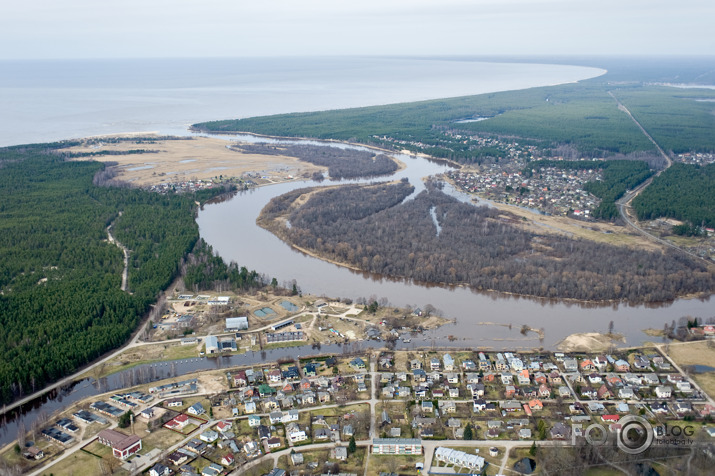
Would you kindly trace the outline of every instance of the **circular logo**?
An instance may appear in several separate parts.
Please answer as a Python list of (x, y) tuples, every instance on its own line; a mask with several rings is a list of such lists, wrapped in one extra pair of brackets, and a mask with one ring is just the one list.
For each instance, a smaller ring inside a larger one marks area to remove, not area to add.
[(619, 423), (621, 426), (617, 436), (617, 446), (623, 451), (630, 454), (640, 454), (649, 448), (653, 441), (653, 429), (650, 423), (645, 418), (638, 416), (630, 415), (621, 419)]
[(595, 446), (602, 446), (606, 444), (608, 440), (608, 434), (605, 428), (599, 424), (595, 423), (587, 427), (583, 434), (584, 438), (590, 445)]

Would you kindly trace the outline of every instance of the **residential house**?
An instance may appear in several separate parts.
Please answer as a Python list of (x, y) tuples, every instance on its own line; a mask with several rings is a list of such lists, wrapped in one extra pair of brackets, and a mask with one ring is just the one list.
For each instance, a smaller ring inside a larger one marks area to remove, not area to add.
[(205, 413), (205, 410), (201, 403), (197, 402), (188, 408), (187, 412), (195, 416), (197, 416), (201, 415)]
[(630, 371), (630, 365), (627, 361), (620, 359), (614, 363), (614, 370), (617, 372), (625, 373)]
[(366, 366), (365, 362), (359, 357), (355, 357), (354, 359), (350, 361), (349, 366), (355, 370), (357, 371), (361, 370), (365, 370)]
[(235, 460), (233, 455), (230, 453), (228, 453), (222, 457), (220, 461), (222, 465), (227, 466), (229, 466), (233, 464)]
[(597, 396), (597, 392), (594, 388), (587, 386), (581, 388), (581, 397), (595, 399)]
[(225, 421), (222, 420), (216, 425), (216, 429), (222, 434), (232, 429), (232, 423)]
[(414, 369), (412, 372), (414, 382), (425, 382), (427, 378), (426, 373), (424, 370), (420, 369)]
[(210, 465), (203, 468), (201, 474), (201, 476), (216, 476), (220, 475), (223, 471), (223, 467), (215, 463), (211, 463)]
[(316, 376), (317, 372), (316, 365), (313, 363), (309, 363), (304, 366), (304, 374), (307, 378), (308, 377)]
[(448, 372), (452, 372), (454, 369), (454, 360), (451, 356), (450, 354), (446, 353), (443, 357), (444, 370)]
[(322, 440), (326, 440), (330, 438), (330, 433), (328, 429), (326, 428), (317, 428), (313, 433), (313, 438), (318, 441)]
[(527, 398), (536, 398), (538, 395), (538, 388), (537, 388), (533, 386), (525, 386), (520, 389), (522, 395)]
[(593, 363), (600, 372), (604, 372), (605, 371), (608, 364), (608, 359), (607, 361), (606, 356), (600, 355), (593, 359)]
[(257, 409), (256, 404), (254, 401), (249, 401), (245, 403), (245, 413), (248, 414), (256, 413)]
[(337, 459), (339, 461), (346, 461), (348, 456), (348, 454), (347, 447), (343, 446), (338, 446), (334, 448), (333, 448), (330, 453), (330, 457), (333, 459)]
[(378, 365), (381, 369), (385, 369), (390, 368), (393, 366), (393, 357), (390, 355), (384, 355), (380, 357), (378, 361)]
[(512, 358), (512, 359), (508, 361), (511, 368), (513, 371), (518, 372), (524, 369), (524, 364), (522, 360), (518, 358)]
[(523, 408), (519, 402), (512, 400), (506, 400), (508, 401), (501, 402), (500, 405), (501, 409), (507, 412), (512, 412), (519, 411)]
[(672, 388), (669, 386), (660, 386), (656, 387), (655, 391), (657, 398), (670, 398), (672, 394)]
[[(248, 417), (248, 421), (249, 427), (256, 427), (260, 425), (260, 417), (256, 415), (251, 415)], [(255, 408), (255, 403), (254, 406)]]
[(217, 432), (212, 430), (206, 430), (199, 435), (200, 440), (210, 444), (217, 440), (219, 436)]
[(549, 434), (550, 438), (554, 440), (567, 440), (570, 436), (570, 430), (563, 422), (558, 422), (550, 429)]
[(430, 361), (430, 370), (439, 370), (441, 365), (439, 359), (435, 358), (431, 358)]
[(467, 385), (468, 390), (470, 391), (473, 397), (476, 396), (483, 396), (485, 392), (485, 388), (484, 384), (478, 383), (473, 383), (475, 384), (471, 384)]
[(620, 387), (618, 394), (619, 398), (628, 400), (636, 398), (635, 397), (635, 393), (631, 387), (622, 387), (621, 389)]
[(180, 431), (189, 424), (189, 417), (184, 414), (180, 414), (171, 420), (167, 422), (164, 426), (169, 429), (177, 431)]
[(172, 471), (168, 467), (161, 464), (162, 463), (156, 463), (149, 471), (149, 475), (152, 476), (168, 476), (172, 474)]
[(450, 372), (445, 374), (445, 378), (446, 378), (448, 383), (453, 384), (458, 384), (459, 382), (459, 374)]
[(279, 448), (283, 445), (282, 444), (281, 439), (278, 437), (273, 437), (265, 440), (265, 444), (269, 450)]
[(283, 377), (281, 370), (277, 369), (273, 369), (268, 372), (267, 377), (268, 382), (273, 383), (277, 383), (282, 381)]
[(576, 359), (564, 359), (563, 363), (565, 371), (568, 372), (574, 372), (578, 370), (578, 363)]
[(582, 372), (588, 372), (588, 373), (596, 371), (597, 369), (596, 365), (594, 364), (592, 360), (588, 359), (584, 359), (580, 364), (580, 368)]
[(548, 375), (548, 383), (552, 385), (560, 385), (564, 382), (561, 376), (558, 371), (554, 370), (555, 371), (551, 371)]
[(597, 391), (597, 397), (600, 399), (604, 400), (612, 398), (613, 396), (612, 392), (607, 388), (605, 384), (602, 384)]
[(634, 360), (633, 367), (637, 370), (642, 370), (649, 369), (650, 367), (650, 363), (647, 357), (646, 357), (642, 355), (636, 355), (634, 356)]
[(283, 412), (279, 411), (274, 411), (269, 414), (269, 420), (272, 426), (273, 425), (282, 422), (283, 418)]

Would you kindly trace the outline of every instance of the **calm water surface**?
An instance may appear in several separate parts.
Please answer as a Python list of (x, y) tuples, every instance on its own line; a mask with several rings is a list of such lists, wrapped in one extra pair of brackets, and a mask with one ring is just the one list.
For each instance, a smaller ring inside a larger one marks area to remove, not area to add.
[(264, 58), (32, 61), (0, 61), (0, 146), (42, 142), (104, 134), (140, 131), (182, 135), (187, 133), (187, 126), (196, 122), (271, 114), (365, 106), (511, 90), (573, 82), (603, 74), (603, 70), (578, 66), (498, 63), (428, 59), (354, 57), (350, 58)]
[[(607, 332), (610, 321), (614, 321), (614, 330), (626, 336), (626, 345), (637, 345), (652, 338), (643, 333), (643, 329), (652, 328), (661, 329), (663, 325), (684, 316), (711, 317), (715, 312), (711, 300), (679, 300), (668, 304), (631, 306), (624, 304), (601, 305), (560, 302), (509, 296), (497, 293), (480, 293), (461, 287), (431, 286), (354, 271), (314, 258), (291, 248), (269, 232), (257, 226), (255, 221), (261, 210), (271, 198), (301, 187), (320, 185), (314, 182), (293, 182), (253, 189), (224, 202), (205, 206), (198, 216), (201, 236), (225, 259), (277, 278), (279, 282), (296, 279), (303, 292), (334, 297), (384, 297), (396, 306), (433, 304), (446, 317), (456, 319), (455, 323), (428, 334), (427, 339), (436, 343), (462, 346), (515, 349), (541, 347), (552, 348), (567, 335), (580, 332)], [(388, 178), (392, 180), (406, 177), (416, 188), (417, 194), (424, 188), (423, 177), (446, 172), (449, 166), (416, 157), (397, 155), (408, 167)], [(535, 329), (544, 329), (545, 335), (543, 341), (534, 333), (524, 336), (520, 331), (524, 323)], [(447, 187), (447, 191), (465, 199), (470, 198)], [(239, 135), (240, 140), (266, 140)]]
[[(449, 97), (574, 82), (604, 73), (599, 69), (573, 66), (493, 63), (431, 59), (359, 58), (297, 58), (289, 59), (125, 60), (99, 61), (0, 61), (0, 146), (51, 141), (102, 134), (142, 131), (166, 134), (188, 134), (186, 127), (194, 122), (268, 114), (362, 106)], [(592, 307), (476, 293), (464, 288), (432, 287), (358, 273), (300, 254), (254, 224), (259, 211), (272, 197), (311, 183), (290, 183), (253, 190), (224, 203), (207, 206), (198, 217), (202, 235), (225, 258), (282, 280), (296, 279), (303, 291), (334, 297), (386, 297), (394, 305), (431, 303), (457, 322), (425, 336), (414, 338), (408, 347), (450, 343), (449, 335), (458, 336), (452, 345), (515, 348), (552, 347), (560, 338), (574, 332), (607, 330), (609, 320), (615, 320), (615, 330), (625, 334), (632, 345), (647, 339), (640, 329), (661, 326), (683, 315), (704, 316), (714, 313), (710, 302), (680, 300), (663, 307), (630, 306)], [(125, 372), (97, 382), (87, 379), (44, 396), (20, 409), (20, 417), (28, 428), (38, 415), (50, 414), (88, 396), (124, 387), (133, 376)], [(145, 368), (156, 378), (198, 370), (259, 362), (296, 354), (339, 353), (355, 347), (323, 346), (320, 350), (308, 347), (282, 349), (221, 359), (191, 359)], [(409, 167), (390, 178), (406, 177), (421, 191), (421, 177), (446, 171), (446, 166), (401, 156)], [(16, 438), (17, 412), (0, 421), (0, 446)], [(523, 323), (546, 330), (545, 340), (519, 334), (519, 330)], [(453, 191), (462, 201), (470, 198)]]

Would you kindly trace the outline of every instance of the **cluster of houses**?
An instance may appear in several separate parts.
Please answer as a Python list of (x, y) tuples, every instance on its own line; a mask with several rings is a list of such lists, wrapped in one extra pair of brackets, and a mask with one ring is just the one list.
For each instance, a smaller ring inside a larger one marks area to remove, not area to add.
[[(588, 421), (594, 415), (637, 413), (642, 407), (654, 414), (665, 413), (672, 417), (704, 417), (715, 410), (693, 386), (687, 377), (673, 370), (668, 361), (659, 354), (631, 354), (622, 358), (606, 355), (574, 357), (558, 353), (551, 355), (518, 355), (507, 352), (488, 355), (481, 352), (457, 362), (449, 353), (413, 359), (408, 362), (405, 370), (394, 369), (391, 355), (383, 355), (379, 360), (380, 398), (415, 401), (421, 415), (412, 419), (412, 427), (424, 438), (434, 437), (435, 422), (447, 420), (446, 428), (453, 428), (456, 435), (462, 435), (465, 425), (455, 414), (465, 415), (468, 404), (472, 419), (484, 420), (486, 438), (500, 438), (506, 428), (522, 440), (534, 437), (529, 417), (539, 415), (549, 405), (569, 405), (568, 419)], [(554, 425), (557, 429), (551, 433), (551, 438), (560, 439), (565, 432), (561, 426)], [(389, 424), (389, 416), (383, 416), (382, 425)], [(549, 411), (549, 421), (555, 420)]]
[(213, 181), (205, 180), (190, 180), (192, 181), (168, 182), (149, 186), (150, 191), (164, 194), (169, 193), (176, 193), (193, 192), (201, 190), (213, 188), (215, 185)]
[[(703, 418), (715, 412), (688, 378), (672, 368), (668, 360), (658, 353), (632, 351), (609, 355), (568, 355), (563, 353), (521, 354), (506, 352), (431, 352), (411, 355), (398, 366), (393, 353), (383, 352), (376, 361), (378, 372), (371, 377), (379, 387), (375, 396), (387, 402), (381, 414), (373, 415), (384, 437), (372, 440), (371, 453), (378, 455), (422, 455), (422, 438), (462, 438), (470, 421), (476, 438), (511, 439), (570, 439), (573, 423), (595, 422), (613, 426), (625, 415), (649, 412), (648, 418)], [(107, 424), (106, 416), (116, 419), (129, 410), (148, 421), (156, 417), (157, 406), (149, 407), (158, 394), (162, 400), (163, 426), (191, 439), (149, 470), (149, 474), (218, 475), (266, 453), (306, 443), (332, 442), (336, 445), (330, 457), (340, 462), (348, 457), (345, 442), (358, 433), (356, 420), (348, 413), (327, 418), (321, 416), (320, 406), (344, 402), (347, 387), (353, 397), (369, 398), (367, 363), (361, 356), (342, 360), (330, 356), (325, 359), (227, 371), (230, 390), (209, 399), (209, 404), (229, 407), (233, 417), (207, 427), (207, 409), (198, 401), (185, 408), (184, 398), (197, 390), (196, 378), (152, 387), (146, 392), (119, 393), (91, 404), (89, 410), (81, 410), (41, 431), (45, 437), (66, 447), (74, 441), (72, 434), (79, 430), (76, 422)], [(124, 461), (142, 449), (141, 437), (110, 428), (100, 431), (96, 440), (112, 449), (113, 456)], [(449, 448), (438, 448), (435, 457), (442, 463), (480, 471), (484, 466), (484, 458)], [(300, 452), (290, 455), (293, 465), (302, 464)], [(26, 458), (42, 458), (41, 451), (26, 452)], [(352, 373), (329, 370), (348, 367)], [(301, 418), (302, 410), (309, 410), (309, 417)], [(406, 404), (389, 404), (392, 399)], [(545, 420), (546, 428), (535, 424)], [(405, 425), (411, 434), (403, 435)]]
[(602, 179), (602, 174), (595, 163), (593, 169), (585, 170), (567, 170), (550, 167), (542, 167), (535, 171), (531, 177), (526, 177), (521, 173), (525, 163), (520, 162), (500, 162), (482, 166), (479, 173), (453, 171), (448, 174), (454, 183), (464, 191), (475, 193), (485, 198), (534, 209), (553, 215), (569, 215), (588, 219), (592, 210), (600, 204), (600, 199), (583, 189), (586, 183)]
[(682, 163), (700, 165), (707, 165), (715, 163), (715, 153), (694, 153), (685, 153), (676, 155), (675, 160)]
[(288, 365), (284, 368), (246, 369), (238, 370), (228, 374), (229, 381), (235, 390), (232, 394), (234, 415), (239, 415), (239, 408), (243, 407), (243, 414), (268, 413), (281, 410), (286, 411), (296, 407), (312, 406), (331, 403), (337, 401), (336, 393), (347, 385), (355, 385), (356, 392), (367, 392), (365, 366), (365, 362), (359, 357), (352, 360), (350, 366), (357, 372), (352, 376), (332, 375), (328, 376), (318, 375), (319, 367), (334, 367), (339, 363), (335, 357), (329, 357), (323, 363), (308, 362), (301, 368), (296, 365)]

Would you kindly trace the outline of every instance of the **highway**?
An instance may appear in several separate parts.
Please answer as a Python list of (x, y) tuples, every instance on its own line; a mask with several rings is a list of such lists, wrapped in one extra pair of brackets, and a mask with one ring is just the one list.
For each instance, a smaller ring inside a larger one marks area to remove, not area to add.
[(632, 210), (631, 203), (640, 193), (652, 183), (653, 179), (659, 176), (673, 164), (672, 160), (645, 129), (630, 112), (610, 90), (608, 93), (616, 102), (619, 110), (628, 115), (641, 131), (655, 147), (658, 152), (666, 161), (666, 167), (648, 179), (616, 201), (617, 208), (626, 225), (638, 233), (659, 244), (681, 252), (697, 260), (701, 260), (710, 265), (713, 263), (668, 241), (654, 235), (643, 229), (636, 223), (636, 219), (631, 217)]

